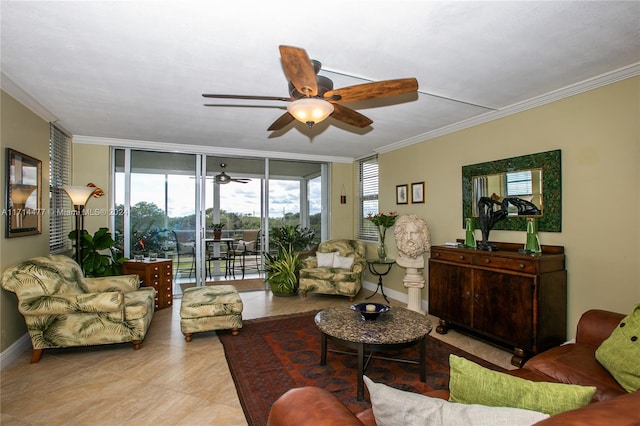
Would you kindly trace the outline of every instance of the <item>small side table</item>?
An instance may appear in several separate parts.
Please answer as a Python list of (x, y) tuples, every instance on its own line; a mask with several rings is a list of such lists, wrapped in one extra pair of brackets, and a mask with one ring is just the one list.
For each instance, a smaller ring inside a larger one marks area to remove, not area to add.
[[(365, 299), (368, 299), (374, 296), (380, 288), (381, 293), (386, 301), (389, 303), (388, 297), (384, 294), (383, 283), (383, 276), (386, 276), (390, 271), (393, 265), (396, 262), (395, 259), (367, 259), (368, 268), (370, 272), (378, 277), (378, 284), (374, 293)], [(375, 267), (379, 264), (381, 268), (386, 266), (385, 270), (378, 271)]]
[(139, 276), (142, 286), (152, 287), (156, 290), (155, 303), (155, 309), (158, 310), (172, 306), (173, 298), (172, 290), (173, 284), (173, 264), (171, 259), (159, 259), (152, 261), (146, 258), (143, 262), (129, 261), (125, 261), (123, 265), (123, 274), (134, 274)]

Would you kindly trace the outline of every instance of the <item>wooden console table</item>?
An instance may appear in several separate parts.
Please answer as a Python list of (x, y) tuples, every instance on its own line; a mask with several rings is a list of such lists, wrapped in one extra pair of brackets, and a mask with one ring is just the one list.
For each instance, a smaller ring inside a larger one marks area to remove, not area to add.
[(123, 274), (135, 274), (139, 276), (141, 281), (142, 286), (152, 287), (156, 290), (155, 305), (155, 309), (158, 310), (172, 306), (172, 295), (173, 279), (172, 260), (168, 259), (159, 259), (155, 261), (149, 261), (147, 257), (143, 262), (129, 261), (124, 262), (123, 267)]
[(429, 313), (440, 318), (437, 333), (445, 334), (452, 325), (469, 330), (505, 346), (513, 348), (514, 355), (510, 363), (520, 367), (530, 356), (560, 344), (566, 340), (567, 320), (567, 293), (564, 248), (560, 246), (542, 246), (543, 252), (537, 256), (517, 253), (523, 244), (491, 243), (497, 245), (498, 251), (484, 251), (475, 249), (440, 246), (432, 247), (429, 262)]

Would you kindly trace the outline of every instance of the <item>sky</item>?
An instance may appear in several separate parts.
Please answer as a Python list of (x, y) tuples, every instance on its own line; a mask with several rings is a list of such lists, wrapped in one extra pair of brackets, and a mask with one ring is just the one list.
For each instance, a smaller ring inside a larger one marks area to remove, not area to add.
[[(224, 185), (214, 184), (211, 180), (207, 180), (206, 197), (206, 204), (207, 208), (213, 207), (213, 196), (214, 186), (220, 190), (220, 206), (222, 210), (254, 216), (260, 216), (260, 179), (252, 179), (249, 183), (243, 184), (234, 182)], [(192, 177), (181, 175), (169, 175), (168, 188), (168, 203), (169, 217), (179, 217), (193, 214), (195, 210), (195, 181)], [(271, 180), (269, 187), (270, 195), (269, 204), (269, 217), (282, 217), (284, 213), (296, 213), (300, 212), (299, 197), (299, 181)], [(165, 209), (164, 175), (133, 173), (132, 178), (131, 205), (142, 201), (154, 203), (161, 209)], [(321, 207), (321, 199), (319, 179), (316, 179), (317, 184), (311, 185), (309, 197), (310, 201), (310, 214), (320, 213)], [(124, 173), (116, 173), (116, 188), (124, 188)], [(124, 204), (124, 191), (116, 191), (116, 204)]]

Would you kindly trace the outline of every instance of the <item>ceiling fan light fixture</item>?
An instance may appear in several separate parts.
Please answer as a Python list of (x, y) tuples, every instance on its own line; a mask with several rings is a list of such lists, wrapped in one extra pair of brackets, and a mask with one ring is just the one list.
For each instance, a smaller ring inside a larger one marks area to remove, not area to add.
[(309, 127), (324, 120), (334, 111), (334, 107), (331, 103), (321, 99), (315, 98), (304, 98), (291, 102), (287, 107), (288, 112), (297, 120), (308, 125)]
[(218, 174), (220, 175), (215, 176), (215, 182), (219, 184), (227, 184), (231, 182), (231, 178), (223, 172), (224, 173)]

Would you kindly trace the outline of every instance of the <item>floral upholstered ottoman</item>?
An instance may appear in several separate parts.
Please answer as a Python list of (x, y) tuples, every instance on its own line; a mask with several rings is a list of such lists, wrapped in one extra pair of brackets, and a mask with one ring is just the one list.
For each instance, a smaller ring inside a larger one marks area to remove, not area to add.
[(181, 332), (185, 335), (185, 341), (190, 342), (193, 333), (217, 330), (231, 329), (233, 335), (237, 335), (239, 330), (242, 326), (242, 319), (243, 303), (234, 285), (218, 285), (214, 286), (195, 287), (184, 290), (180, 311)]

